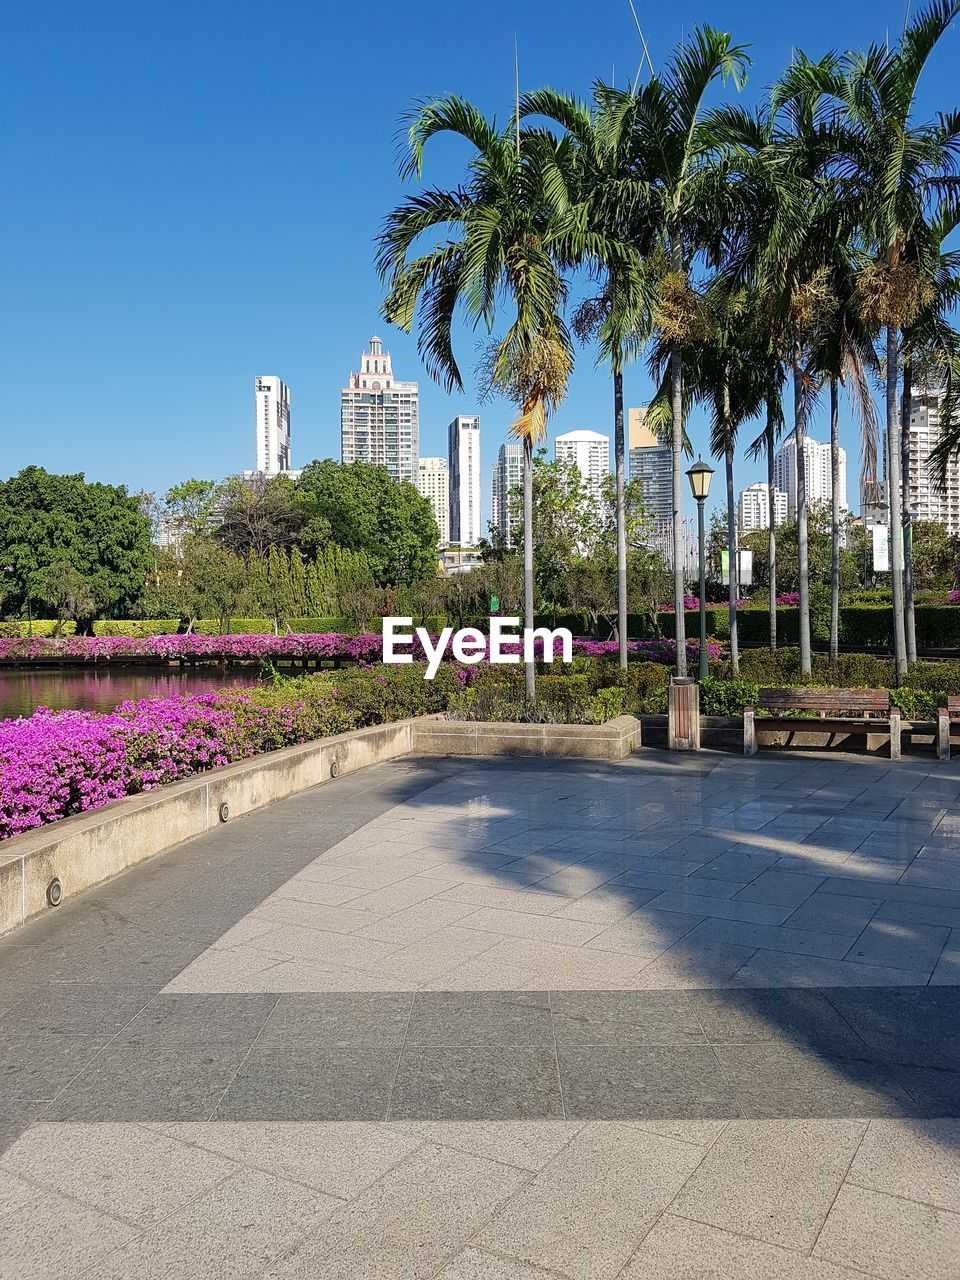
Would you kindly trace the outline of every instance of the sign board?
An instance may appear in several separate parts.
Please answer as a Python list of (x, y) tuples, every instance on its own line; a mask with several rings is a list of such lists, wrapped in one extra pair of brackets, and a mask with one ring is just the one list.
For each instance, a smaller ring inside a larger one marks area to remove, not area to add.
[[(752, 586), (752, 575), (753, 553), (749, 550), (740, 550), (738, 554), (738, 580), (740, 586)], [(721, 550), (721, 577), (724, 585), (729, 585), (729, 554), (727, 550)]]
[(873, 525), (872, 531), (873, 569), (875, 573), (889, 571), (889, 550), (888, 529), (887, 525)]

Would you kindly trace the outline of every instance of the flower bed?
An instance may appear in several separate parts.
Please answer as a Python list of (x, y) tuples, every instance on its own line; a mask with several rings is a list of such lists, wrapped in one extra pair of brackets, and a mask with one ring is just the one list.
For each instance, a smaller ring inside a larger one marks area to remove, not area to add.
[[(295, 634), (278, 636), (253, 634), (213, 636), (193, 635), (162, 635), (140, 638), (117, 636), (75, 636), (58, 638), (0, 638), (0, 660), (26, 662), (58, 659), (72, 661), (99, 663), (129, 659), (233, 661), (333, 660), (374, 663), (382, 658), (382, 639), (379, 634), (347, 635), (340, 633)], [(671, 664), (675, 662), (675, 643), (671, 638), (647, 641), (630, 641), (629, 650), (647, 660)], [(618, 652), (617, 641), (573, 640), (573, 653), (593, 657), (615, 656)], [(687, 640), (688, 659), (694, 659), (698, 652), (698, 641)], [(715, 644), (709, 644), (711, 660), (716, 660), (720, 651)], [(414, 644), (414, 654), (418, 659), (424, 656), (419, 644)], [(560, 647), (556, 642), (553, 653), (559, 657)], [(542, 642), (538, 642), (536, 653), (542, 655)]]

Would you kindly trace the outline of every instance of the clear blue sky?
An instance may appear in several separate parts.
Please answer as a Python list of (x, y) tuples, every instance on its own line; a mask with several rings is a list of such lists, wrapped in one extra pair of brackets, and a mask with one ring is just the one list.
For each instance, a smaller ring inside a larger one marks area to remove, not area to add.
[[(450, 399), (421, 372), (413, 341), (378, 320), (379, 286), (372, 267), (372, 242), (383, 214), (403, 193), (396, 176), (394, 141), (399, 117), (415, 98), (455, 91), (504, 116), (511, 109), (515, 33), (524, 89), (547, 83), (586, 94), (594, 77), (632, 77), (641, 53), (626, 0), (599, 0), (587, 6), (568, 0), (487, 0), (483, 5), (416, 0), (411, 3), (322, 4), (312, 0), (166, 0), (156, 4), (119, 0), (10, 0), (4, 25), (1, 240), (2, 250), (2, 477), (30, 463), (156, 491), (191, 475), (218, 478), (253, 464), (253, 375), (277, 373), (292, 386), (294, 463), (339, 454), (339, 390), (371, 332), (381, 332), (400, 376), (421, 379), (421, 454), (445, 453), (445, 426), (454, 413), (477, 410), (472, 393)], [(814, 0), (803, 6), (709, 0), (662, 5), (636, 0), (653, 60), (657, 64), (690, 27), (705, 20), (751, 45), (754, 67), (743, 97), (754, 101), (789, 60), (793, 43), (812, 55), (895, 35), (903, 23), (903, 0)], [(583, 427), (611, 432), (610, 385), (587, 351), (579, 360), (568, 400), (552, 424), (553, 432)], [(959, 27), (943, 41), (922, 90), (923, 111), (955, 107)], [(506, 405), (482, 407), (485, 508), (488, 468), (511, 417)], [(455, 178), (460, 152), (446, 139), (436, 145), (426, 177), (441, 182)], [(626, 378), (628, 404), (641, 403), (650, 394), (646, 374), (637, 367)], [(755, 465), (742, 463), (737, 486), (759, 477)], [(856, 461), (851, 457), (849, 499), (856, 508)], [(464, 364), (471, 364), (472, 337), (460, 344)], [(844, 407), (844, 443), (855, 448)], [(693, 423), (695, 444), (703, 440), (703, 423)], [(822, 412), (813, 433), (825, 438)]]

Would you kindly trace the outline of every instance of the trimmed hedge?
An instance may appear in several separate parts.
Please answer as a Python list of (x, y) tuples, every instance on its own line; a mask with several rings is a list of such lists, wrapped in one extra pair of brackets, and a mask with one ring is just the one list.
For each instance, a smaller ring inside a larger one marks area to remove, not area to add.
[[(8, 621), (0, 622), (0, 638), (26, 638), (31, 634), (36, 637), (47, 638), (54, 636), (57, 625), (56, 620), (42, 619), (34, 619), (32, 625), (26, 620)], [(76, 623), (72, 621), (64, 621), (61, 625), (61, 635), (70, 636), (76, 634)]]
[(158, 635), (178, 634), (181, 622), (177, 619), (138, 619), (136, 620), (101, 620), (93, 623), (93, 632), (94, 636), (118, 636), (134, 638), (145, 638)]

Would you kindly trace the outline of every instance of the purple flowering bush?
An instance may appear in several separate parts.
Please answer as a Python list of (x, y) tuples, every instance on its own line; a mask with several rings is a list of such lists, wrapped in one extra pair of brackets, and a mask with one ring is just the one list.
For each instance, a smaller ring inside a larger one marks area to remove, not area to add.
[(300, 658), (323, 659), (335, 658), (377, 662), (382, 652), (382, 642), (379, 634), (353, 636), (336, 633), (290, 634), (281, 636), (249, 634), (211, 636), (197, 635), (163, 635), (147, 637), (105, 636), (75, 636), (58, 638), (0, 638), (0, 660), (33, 661), (40, 659), (70, 659), (88, 662), (107, 662), (131, 657), (152, 658), (162, 661), (173, 659), (194, 659), (248, 661)]

